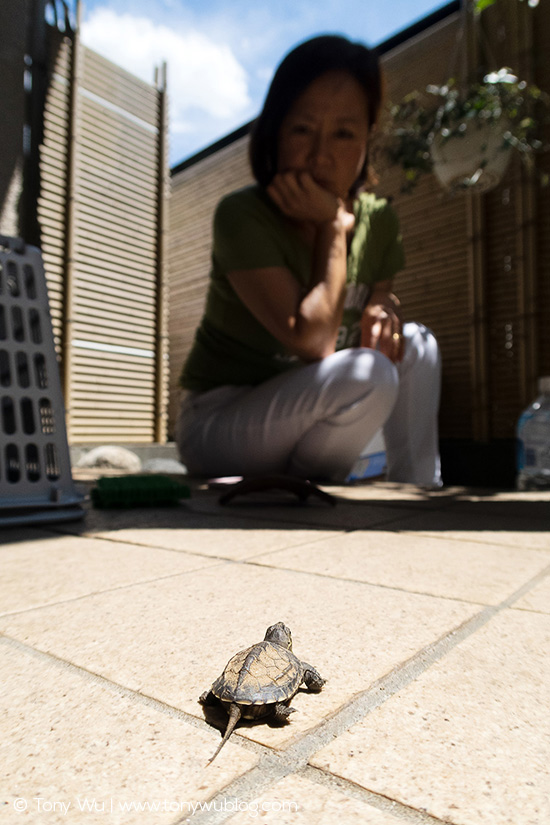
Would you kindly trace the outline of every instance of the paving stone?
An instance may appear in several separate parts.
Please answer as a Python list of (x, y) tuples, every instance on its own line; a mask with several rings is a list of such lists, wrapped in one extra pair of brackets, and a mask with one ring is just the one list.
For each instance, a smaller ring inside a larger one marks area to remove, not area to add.
[(216, 563), (206, 558), (106, 541), (100, 539), (43, 533), (39, 541), (25, 541), (1, 544), (0, 549), (0, 562), (2, 569), (0, 580), (0, 614), (24, 610), (140, 582), (172, 575), (179, 575), (198, 568), (209, 566)]
[(491, 505), (482, 502), (478, 504), (465, 502), (458, 502), (443, 510), (425, 511), (421, 515), (405, 516), (396, 524), (396, 528), (403, 532), (413, 532), (418, 534), (443, 537), (466, 541), (524, 548), (550, 550), (550, 507), (545, 505), (542, 511), (538, 506), (532, 509), (528, 504), (521, 517), (517, 510), (512, 512), (508, 502), (502, 501)]
[(65, 525), (64, 532), (82, 532), (86, 535), (107, 538), (112, 541), (123, 542), (150, 547), (157, 547), (202, 555), (239, 560), (258, 553), (306, 543), (333, 535), (334, 529), (318, 529), (314, 522), (310, 527), (298, 525), (275, 519), (277, 513), (272, 511), (270, 520), (239, 517), (225, 511), (210, 513), (195, 513), (184, 507), (170, 508), (155, 508), (136, 511), (89, 511), (80, 529), (74, 525)]
[[(135, 825), (172, 823), (188, 813), (188, 806), (207, 799), (254, 765), (258, 759), (254, 754), (227, 742), (228, 758), (206, 767), (212, 744), (209, 731), (195, 727), (175, 715), (126, 695), (73, 670), (18, 649), (0, 640), (0, 668), (3, 675), (0, 702), (1, 800), (0, 818), (9, 825), (13, 823), (44, 825), (96, 825), (99, 821), (113, 825)], [(27, 801), (26, 811), (18, 813), (14, 802), (22, 799)]]
[(311, 544), (262, 555), (255, 559), (256, 563), (276, 567), (304, 571), (429, 594), (490, 604), (499, 603), (550, 563), (550, 553), (464, 541), (406, 533), (372, 530), (347, 533)]
[(463, 488), (456, 491), (455, 496), (457, 500), (479, 504), (486, 504), (490, 505), (496, 502), (505, 503), (509, 512), (514, 512), (520, 515), (527, 512), (540, 510), (542, 512), (547, 512), (547, 508), (550, 503), (550, 490), (546, 491), (530, 491), (526, 492), (489, 490), (481, 491), (469, 488)]
[(436, 490), (428, 490), (415, 485), (381, 481), (369, 483), (362, 483), (347, 485), (322, 487), (327, 491), (341, 498), (352, 501), (359, 500), (369, 503), (375, 502), (393, 506), (403, 506), (407, 508), (422, 509), (440, 508), (448, 505), (466, 493), (466, 489), (461, 487), (446, 487)]
[(135, 473), (140, 471), (142, 467), (142, 462), (138, 455), (125, 447), (105, 445), (93, 448), (80, 457), (77, 463), (79, 467), (86, 468), (96, 468), (100, 469), (104, 468), (113, 469), (130, 473)]
[(514, 603), (513, 608), (522, 609), (548, 614), (550, 614), (550, 577), (547, 577), (537, 585), (520, 599)]
[(403, 818), (377, 809), (367, 802), (348, 796), (336, 786), (332, 787), (309, 781), (299, 776), (294, 775), (285, 778), (256, 799), (250, 802), (228, 798), (225, 802), (216, 803), (220, 806), (224, 804), (229, 810), (231, 805), (240, 807), (240, 812), (229, 818), (228, 825), (248, 825), (256, 820), (265, 825), (334, 825), (337, 821), (349, 825), (403, 825)]
[(311, 764), (363, 787), (457, 825), (542, 825), (550, 820), (550, 619), (543, 615), (508, 609), (493, 619), (401, 691), (310, 759)]
[[(465, 603), (258, 566), (228, 563), (208, 570), (84, 598), (77, 601), (0, 618), (0, 629), (10, 636), (86, 668), (109, 679), (203, 718), (197, 696), (214, 681), (233, 654), (263, 638), (267, 626), (282, 619), (293, 631), (295, 653), (317, 666), (328, 682), (320, 694), (299, 693), (293, 703), (298, 710), (285, 727), (270, 727), (265, 724), (240, 726), (240, 734), (278, 749), (319, 723), (383, 675), (472, 616), (479, 608)], [(219, 742), (219, 734), (212, 730), (212, 744)]]

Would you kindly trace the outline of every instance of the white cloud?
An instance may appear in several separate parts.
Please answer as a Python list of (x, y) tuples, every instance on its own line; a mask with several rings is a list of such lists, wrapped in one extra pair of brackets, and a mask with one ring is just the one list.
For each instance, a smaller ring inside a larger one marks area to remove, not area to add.
[(196, 0), (86, 0), (82, 33), (85, 44), (148, 82), (152, 82), (154, 68), (164, 60), (168, 63), (168, 81), (172, 162), (176, 162), (214, 141), (256, 116), (259, 110), (274, 69), (284, 54), (301, 40), (322, 32), (340, 31), (355, 39), (376, 43), (397, 29), (442, 4), (443, 0), (393, 0), (391, 15), (385, 5), (355, 0)]
[(104, 7), (96, 7), (82, 26), (82, 41), (90, 48), (148, 82), (152, 82), (154, 67), (166, 60), (168, 67), (168, 86), (173, 134), (193, 131), (196, 116), (219, 122), (237, 122), (251, 107), (246, 71), (236, 58), (228, 45), (215, 41), (196, 29), (179, 30), (155, 23), (148, 18), (119, 13)]

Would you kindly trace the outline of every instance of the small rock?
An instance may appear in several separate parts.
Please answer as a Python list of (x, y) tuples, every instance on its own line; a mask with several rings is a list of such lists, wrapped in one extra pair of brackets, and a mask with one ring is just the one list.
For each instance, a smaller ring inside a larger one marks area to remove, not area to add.
[(83, 468), (107, 468), (124, 470), (129, 473), (138, 472), (141, 470), (141, 461), (137, 455), (126, 448), (114, 446), (100, 446), (91, 450), (79, 459), (77, 466)]
[(144, 472), (153, 473), (179, 474), (186, 475), (187, 471), (186, 467), (181, 463), (175, 459), (167, 458), (157, 458), (145, 461), (142, 468)]

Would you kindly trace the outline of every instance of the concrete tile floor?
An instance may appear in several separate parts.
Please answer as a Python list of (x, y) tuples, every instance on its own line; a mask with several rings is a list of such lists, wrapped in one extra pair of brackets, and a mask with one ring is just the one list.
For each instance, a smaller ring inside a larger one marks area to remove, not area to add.
[[(192, 497), (176, 508), (88, 512), (83, 522), (5, 529), (0, 540), (0, 765), (0, 823), (164, 825), (262, 822), (276, 825), (361, 824), (549, 825), (550, 814), (550, 494), (523, 494), (453, 489), (429, 494), (407, 486), (378, 483), (348, 488), (326, 488), (339, 498), (335, 509), (313, 500), (303, 507), (284, 495), (264, 493), (220, 508), (217, 493), (195, 486)], [(197, 700), (235, 652), (261, 639), (267, 626), (282, 619), (292, 628), (295, 653), (316, 665), (328, 681), (321, 694), (299, 693), (292, 702), (298, 711), (283, 728), (260, 722), (241, 724), (213, 764), (206, 766), (220, 739), (221, 714), (207, 722)]]

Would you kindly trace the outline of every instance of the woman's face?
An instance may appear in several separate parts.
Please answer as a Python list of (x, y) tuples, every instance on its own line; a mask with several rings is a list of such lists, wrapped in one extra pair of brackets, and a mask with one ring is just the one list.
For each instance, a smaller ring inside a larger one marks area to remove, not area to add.
[(347, 197), (365, 162), (369, 131), (366, 94), (358, 81), (345, 71), (330, 71), (317, 78), (297, 99), (283, 120), (279, 134), (277, 171), (307, 171), (319, 185), (342, 199)]

